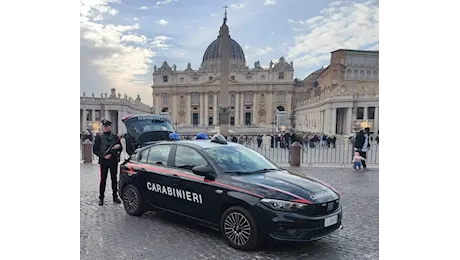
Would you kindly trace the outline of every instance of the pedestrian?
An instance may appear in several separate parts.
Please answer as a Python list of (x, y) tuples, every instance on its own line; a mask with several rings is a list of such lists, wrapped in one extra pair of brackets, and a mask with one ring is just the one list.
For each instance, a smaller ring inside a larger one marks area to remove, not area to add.
[(117, 192), (117, 173), (118, 163), (120, 159), (120, 154), (122, 150), (122, 146), (120, 140), (117, 135), (113, 134), (111, 131), (111, 121), (104, 119), (102, 122), (103, 128), (103, 132), (101, 135), (97, 135), (95, 138), (93, 149), (94, 154), (98, 156), (99, 158), (100, 169), (99, 202), (98, 204), (102, 206), (104, 202), (104, 196), (106, 185), (107, 176), (109, 171), (110, 171), (111, 180), (112, 184), (113, 200), (116, 203), (122, 203), (118, 197)]
[[(370, 128), (365, 128), (365, 131), (361, 130), (361, 131), (357, 133), (354, 143), (355, 143), (354, 148), (355, 151), (359, 152), (360, 156), (361, 156), (366, 159), (367, 157), (367, 152), (370, 147), (369, 138)], [(366, 160), (362, 161), (363, 169), (367, 169)]]
[(354, 153), (353, 162), (353, 168), (356, 170), (361, 170), (361, 166), (363, 161), (365, 161), (367, 160), (358, 153), (360, 152), (356, 152)]

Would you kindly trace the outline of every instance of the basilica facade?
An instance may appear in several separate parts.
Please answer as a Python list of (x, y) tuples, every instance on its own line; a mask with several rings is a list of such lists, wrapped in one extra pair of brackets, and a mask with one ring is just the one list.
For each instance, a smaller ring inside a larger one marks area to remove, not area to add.
[[(220, 66), (222, 54), (221, 45), (221, 36), (219, 35), (205, 50), (200, 67), (193, 69), (190, 62), (184, 70), (179, 70), (175, 64), (171, 66), (166, 60), (158, 67), (154, 66), (152, 92), (154, 113), (168, 115), (175, 124), (180, 127), (212, 127), (218, 125), (218, 116), (220, 81)], [(277, 111), (286, 111), (291, 114), (292, 109), (294, 73), (293, 63), (287, 61), (282, 56), (276, 63), (270, 62), (267, 68), (263, 68), (257, 60), (252, 67), (247, 66), (244, 52), (239, 43), (230, 37), (229, 51), (230, 65), (229, 93), (230, 109), (230, 123), (233, 128), (244, 127), (272, 127), (276, 119)]]
[(379, 133), (379, 51), (372, 51), (340, 49), (332, 52), (329, 66), (314, 73), (301, 82), (297, 82), (297, 89), (302, 89), (304, 94), (295, 104), (295, 126), (299, 131), (317, 133), (324, 133), (328, 135), (348, 135), (369, 127), (373, 133)]

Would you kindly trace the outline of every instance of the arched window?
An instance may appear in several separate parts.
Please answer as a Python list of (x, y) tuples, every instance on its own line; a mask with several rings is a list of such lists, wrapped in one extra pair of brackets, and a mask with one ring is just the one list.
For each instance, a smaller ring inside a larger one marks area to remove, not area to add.
[(377, 80), (377, 72), (375, 71), (373, 71), (372, 79), (375, 80)]
[(185, 104), (185, 100), (184, 96), (180, 96), (180, 104)]
[(364, 79), (368, 80), (371, 80), (371, 73), (372, 72), (368, 71), (366, 73), (366, 78)]
[(346, 78), (347, 80), (351, 80), (352, 78), (352, 72), (349, 68), (349, 70), (347, 70), (346, 74)]
[(261, 94), (260, 99), (260, 103), (264, 103), (265, 102), (265, 98), (264, 94)]
[(361, 70), (360, 73), (359, 80), (364, 80), (365, 78), (365, 74), (364, 70)]
[(278, 95), (278, 103), (283, 104), (285, 100), (285, 96), (284, 93), (280, 92)]
[(169, 104), (169, 102), (167, 101), (169, 101), (167, 93), (166, 95), (165, 93), (162, 97), (162, 102), (164, 106), (170, 105)]
[(359, 71), (355, 70), (353, 72), (353, 80), (358, 80), (358, 72)]
[(193, 93), (192, 96), (192, 104), (200, 104), (200, 97), (199, 93)]
[(245, 93), (244, 96), (244, 103), (248, 104), (252, 103), (252, 94), (248, 93)]

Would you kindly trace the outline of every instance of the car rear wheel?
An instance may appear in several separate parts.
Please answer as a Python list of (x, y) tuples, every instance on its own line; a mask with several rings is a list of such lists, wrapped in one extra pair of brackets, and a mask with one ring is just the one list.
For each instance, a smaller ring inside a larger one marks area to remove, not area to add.
[(221, 220), (220, 227), (221, 233), (225, 241), (232, 247), (241, 250), (251, 250), (257, 247), (258, 243), (258, 233), (256, 224), (250, 212), (242, 207), (238, 206), (234, 206), (227, 209), (223, 214)]
[(134, 216), (141, 216), (145, 211), (145, 207), (143, 199), (138, 189), (134, 185), (130, 184), (124, 188), (123, 193), (123, 198), (122, 196), (124, 207), (127, 213)]

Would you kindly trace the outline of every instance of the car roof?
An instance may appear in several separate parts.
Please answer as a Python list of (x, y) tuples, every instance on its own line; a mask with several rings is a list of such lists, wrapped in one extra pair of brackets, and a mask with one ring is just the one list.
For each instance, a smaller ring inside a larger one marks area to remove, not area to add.
[(212, 142), (210, 141), (212, 140), (192, 140), (194, 141), (186, 140), (179, 140), (175, 141), (161, 141), (151, 145), (155, 145), (162, 144), (176, 144), (188, 146), (193, 146), (198, 147), (204, 149), (211, 148), (215, 148), (227, 146), (231, 146), (235, 147), (238, 146), (242, 146), (242, 145), (232, 142), (227, 142), (227, 144), (223, 144)]

